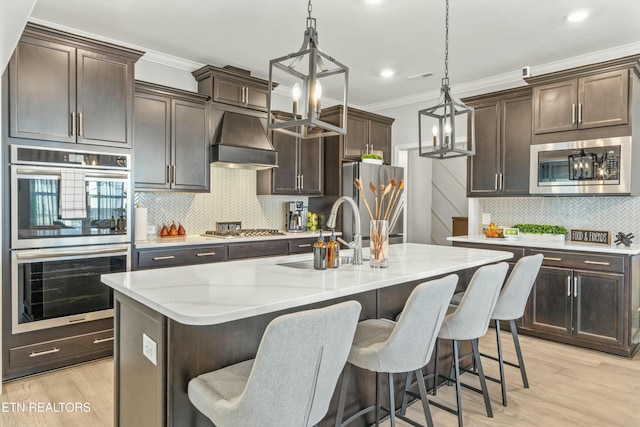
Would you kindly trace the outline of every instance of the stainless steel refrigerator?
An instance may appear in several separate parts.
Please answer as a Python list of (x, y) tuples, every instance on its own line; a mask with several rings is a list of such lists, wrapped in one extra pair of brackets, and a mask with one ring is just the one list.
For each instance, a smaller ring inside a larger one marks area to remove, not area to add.
[[(399, 183), (404, 177), (404, 169), (400, 167), (357, 162), (343, 164), (343, 170), (342, 195), (352, 197), (358, 206), (362, 230), (363, 246), (369, 246), (370, 222), (369, 212), (361, 199), (360, 191), (354, 186), (354, 179), (358, 178), (362, 178), (363, 189), (369, 206), (373, 213), (375, 208), (374, 195), (369, 187), (372, 182), (378, 190), (378, 198), (380, 198), (380, 185), (388, 185), (393, 177)], [(342, 217), (342, 232), (346, 239), (350, 239), (355, 228), (355, 222), (349, 203), (344, 203), (340, 209), (344, 209)], [(397, 221), (394, 226), (390, 231), (390, 243), (402, 243), (404, 230), (403, 217), (401, 210)], [(385, 200), (389, 199), (388, 195)]]

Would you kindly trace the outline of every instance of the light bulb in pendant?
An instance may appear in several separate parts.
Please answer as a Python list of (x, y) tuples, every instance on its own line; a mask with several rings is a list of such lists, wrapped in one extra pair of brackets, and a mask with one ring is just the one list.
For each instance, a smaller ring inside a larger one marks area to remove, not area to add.
[(294, 119), (295, 119), (297, 115), (299, 102), (301, 95), (301, 90), (300, 85), (297, 83), (293, 85), (292, 91), (293, 109), (293, 113)]
[(437, 145), (437, 139), (439, 130), (437, 125), (434, 125), (432, 129), (433, 137), (433, 146), (436, 147)]
[(315, 85), (314, 100), (315, 104), (316, 114), (319, 118), (321, 107), (322, 87), (319, 81), (317, 80), (316, 79)]

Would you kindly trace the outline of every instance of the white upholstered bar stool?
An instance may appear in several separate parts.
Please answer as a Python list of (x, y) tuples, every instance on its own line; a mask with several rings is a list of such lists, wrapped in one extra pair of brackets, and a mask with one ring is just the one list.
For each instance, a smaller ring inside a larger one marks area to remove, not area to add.
[(347, 359), (362, 306), (354, 300), (323, 308), (283, 315), (270, 322), (264, 333), (255, 358), (192, 378), (188, 385), (188, 396), (193, 405), (218, 427), (310, 427), (319, 423), (326, 413), (338, 379)]
[[(442, 376), (438, 371), (439, 343), (440, 339), (448, 339), (453, 341), (452, 377), (445, 377), (449, 381), (455, 381), (456, 391), (456, 410), (432, 399), (430, 403), (435, 406), (458, 416), (458, 426), (463, 427), (461, 396), (461, 386), (468, 388), (483, 394), (486, 411), (489, 418), (493, 416), (478, 347), (478, 339), (486, 334), (497, 299), (508, 269), (508, 263), (502, 263), (481, 267), (474, 274), (457, 308), (445, 317), (438, 336), (435, 359), (435, 385), (433, 391), (434, 396), (437, 395), (438, 378)], [(478, 373), (481, 389), (460, 383), (460, 372), (459, 341), (470, 340), (472, 345), (472, 353)], [(407, 399), (407, 386), (403, 402)]]
[[(397, 322), (387, 319), (369, 319), (358, 323), (353, 343), (343, 375), (336, 422), (336, 426), (342, 426), (375, 409), (376, 426), (378, 425), (381, 409), (389, 413), (391, 426), (395, 426), (395, 405), (393, 381), (393, 373), (421, 372), (421, 368), (427, 364), (430, 359), (438, 333), (458, 281), (458, 275), (450, 275), (444, 278), (420, 284), (411, 293)], [(351, 365), (374, 372), (388, 374), (390, 404), (388, 409), (382, 408), (379, 401), (380, 381), (377, 381), (376, 400), (375, 404), (358, 412), (343, 422), (344, 408), (350, 374)], [(433, 427), (433, 422), (429, 411), (426, 388), (423, 380), (418, 382), (423, 409), (428, 426)], [(413, 425), (421, 426), (400, 414), (399, 417)], [(417, 375), (421, 380), (423, 375)]]
[[(499, 362), (500, 379), (485, 376), (490, 380), (501, 384), (502, 398), (503, 405), (507, 407), (506, 386), (504, 371), (504, 365), (506, 364), (520, 369), (524, 388), (529, 388), (528, 381), (518, 337), (515, 321), (523, 316), (527, 301), (540, 269), (544, 257), (541, 253), (521, 258), (515, 265), (499, 295), (496, 305), (490, 318), (495, 322), (498, 357), (485, 354), (480, 355)], [(509, 322), (518, 361), (518, 365), (504, 360), (500, 332), (500, 320)], [(454, 294), (453, 303), (459, 302), (463, 293)]]

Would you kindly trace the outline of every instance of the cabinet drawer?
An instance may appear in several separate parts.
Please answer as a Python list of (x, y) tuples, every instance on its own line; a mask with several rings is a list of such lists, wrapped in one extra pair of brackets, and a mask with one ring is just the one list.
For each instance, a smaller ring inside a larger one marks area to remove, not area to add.
[(307, 239), (297, 239), (289, 241), (289, 253), (292, 254), (305, 253), (309, 253), (313, 251), (313, 245), (317, 240), (317, 238), (309, 238)]
[(624, 273), (624, 256), (620, 256), (593, 254), (588, 252), (566, 252), (558, 251), (538, 250), (532, 249), (530, 254), (534, 255), (540, 253), (544, 255), (543, 265), (548, 266), (587, 270), (592, 270)]
[(525, 250), (524, 248), (518, 247), (506, 246), (490, 244), (471, 243), (463, 242), (453, 242), (453, 246), (460, 247), (472, 248), (488, 250), (502, 251), (511, 252), (514, 257), (506, 261), (510, 263), (514, 263), (524, 256)]
[(170, 249), (143, 251), (138, 252), (138, 269), (155, 268), (188, 265), (226, 261), (225, 250), (225, 245), (213, 245), (211, 246), (200, 246), (183, 249)]
[(280, 255), (287, 255), (289, 249), (288, 240), (276, 240), (276, 241), (230, 244), (228, 247), (228, 256), (229, 260), (236, 259)]
[(34, 344), (9, 349), (9, 369), (26, 368), (72, 358), (84, 354), (98, 352), (112, 349), (114, 344), (114, 333), (112, 329), (102, 331)]

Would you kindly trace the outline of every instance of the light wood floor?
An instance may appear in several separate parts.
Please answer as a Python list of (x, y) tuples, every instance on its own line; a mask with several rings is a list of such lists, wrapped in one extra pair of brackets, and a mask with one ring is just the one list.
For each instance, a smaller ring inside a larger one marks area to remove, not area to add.
[[(640, 427), (640, 355), (632, 360), (527, 337), (521, 337), (521, 343), (528, 370), (530, 389), (523, 389), (518, 369), (507, 367), (508, 407), (501, 406), (499, 384), (489, 382), (488, 386), (495, 418), (486, 417), (482, 397), (474, 392), (463, 390), (464, 426), (535, 426), (554, 427), (575, 426)], [(113, 362), (108, 359), (4, 384), (0, 404), (0, 427), (113, 427)], [(73, 402), (88, 403), (91, 411), (70, 413), (30, 412), (28, 406), (30, 402), (42, 403)], [(456, 416), (430, 406), (436, 426), (457, 426)], [(440, 387), (436, 400), (452, 404), (456, 401), (454, 387)], [(481, 342), (481, 351), (488, 353), (494, 351), (495, 340), (492, 330)], [(516, 361), (510, 337), (504, 334), (505, 358)], [(409, 408), (408, 416), (422, 423), (424, 418), (419, 404)], [(497, 377), (497, 363), (483, 359), (486, 373)], [(26, 403), (26, 411), (12, 410), (6, 405)], [(477, 380), (470, 375), (464, 375), (464, 380), (471, 383)], [(410, 426), (398, 420), (398, 427)]]

